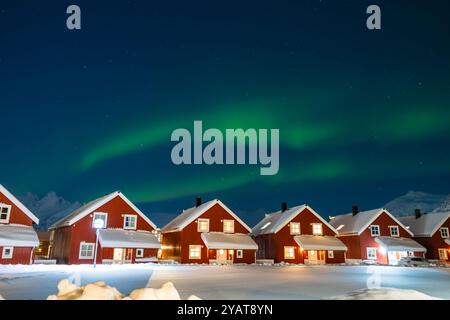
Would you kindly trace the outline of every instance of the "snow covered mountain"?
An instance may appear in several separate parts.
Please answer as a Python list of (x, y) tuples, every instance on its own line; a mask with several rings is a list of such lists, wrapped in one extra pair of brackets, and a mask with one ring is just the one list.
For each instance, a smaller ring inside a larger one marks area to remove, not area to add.
[(394, 199), (383, 206), (389, 211), (396, 216), (406, 216), (414, 214), (415, 209), (421, 209), (421, 211), (429, 213), (440, 208), (446, 207), (450, 210), (450, 195), (439, 195), (413, 191), (410, 191), (404, 195)]
[(36, 227), (39, 229), (46, 229), (55, 222), (67, 215), (81, 206), (79, 202), (72, 203), (59, 196), (54, 192), (50, 192), (40, 199), (36, 194), (28, 193), (24, 196), (18, 199), (28, 208), (40, 219), (40, 224)]
[(450, 195), (448, 195), (442, 202), (439, 207), (434, 210), (435, 212), (442, 211), (450, 211)]

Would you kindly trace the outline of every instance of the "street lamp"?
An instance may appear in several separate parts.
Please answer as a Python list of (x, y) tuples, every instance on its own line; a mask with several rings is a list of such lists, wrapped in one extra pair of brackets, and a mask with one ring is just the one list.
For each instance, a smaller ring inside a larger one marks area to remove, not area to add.
[(93, 226), (96, 230), (96, 239), (94, 255), (94, 262), (93, 267), (96, 268), (96, 262), (97, 256), (98, 246), (99, 230), (103, 228), (104, 226), (104, 220), (102, 219), (97, 219), (93, 222)]

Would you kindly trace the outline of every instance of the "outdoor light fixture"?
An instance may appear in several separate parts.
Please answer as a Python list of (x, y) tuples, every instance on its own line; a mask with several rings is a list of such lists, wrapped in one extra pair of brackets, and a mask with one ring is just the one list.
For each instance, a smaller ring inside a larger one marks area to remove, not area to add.
[(94, 253), (94, 260), (93, 267), (96, 268), (96, 263), (98, 246), (99, 230), (103, 228), (104, 228), (104, 220), (102, 219), (97, 219), (93, 222), (93, 226), (96, 230), (96, 239)]
[(384, 255), (385, 253), (386, 255), (386, 249), (384, 247), (380, 247), (379, 252), (380, 250), (380, 253)]

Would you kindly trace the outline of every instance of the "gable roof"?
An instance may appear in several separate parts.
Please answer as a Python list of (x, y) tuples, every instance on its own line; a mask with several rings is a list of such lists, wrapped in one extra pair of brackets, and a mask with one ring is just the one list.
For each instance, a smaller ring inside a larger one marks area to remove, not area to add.
[(340, 215), (334, 217), (330, 220), (330, 224), (334, 226), (338, 232), (339, 235), (359, 235), (371, 225), (381, 214), (385, 213), (412, 236), (414, 234), (387, 210), (383, 208), (379, 208), (371, 210), (358, 212), (355, 216), (351, 213)]
[(423, 214), (420, 218), (416, 219), (415, 215), (411, 216), (400, 217), (399, 219), (404, 225), (408, 226), (415, 236), (430, 237), (434, 235), (438, 230), (450, 217), (450, 211), (443, 211), (439, 212), (435, 212), (427, 214)]
[(72, 225), (92, 212), (117, 197), (119, 197), (124, 201), (139, 215), (156, 230), (156, 225), (141, 211), (127, 198), (119, 191), (117, 191), (112, 193), (94, 200), (90, 202), (79, 208), (60, 220), (53, 224), (49, 229), (54, 229), (58, 228)]
[(266, 214), (265, 218), (262, 219), (252, 230), (252, 235), (256, 236), (264, 234), (274, 234), (278, 232), (287, 224), (298, 215), (306, 209), (307, 209), (334, 232), (337, 234), (337, 230), (325, 220), (316, 212), (310, 207), (305, 204), (287, 209), (283, 213), (281, 210), (270, 214)]
[(217, 204), (221, 206), (228, 213), (250, 232), (251, 231), (250, 227), (246, 224), (232, 211), (224, 204), (218, 199), (214, 199), (204, 203), (197, 207), (193, 207), (185, 210), (171, 221), (165, 226), (161, 230), (161, 232), (170, 232), (179, 231), (183, 229), (198, 218), (204, 213)]
[(26, 215), (36, 224), (39, 224), (39, 219), (24, 205), (2, 185), (0, 183), (0, 193), (4, 194), (5, 196)]

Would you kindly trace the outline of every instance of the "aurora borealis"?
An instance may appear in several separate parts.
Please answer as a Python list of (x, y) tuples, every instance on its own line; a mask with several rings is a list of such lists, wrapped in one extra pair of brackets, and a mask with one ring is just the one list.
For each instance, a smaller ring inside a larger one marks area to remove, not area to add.
[[(356, 202), (364, 209), (382, 205), (391, 198), (413, 190), (448, 194), (450, 189), (450, 26), (448, 1), (377, 1), (383, 12), (382, 31), (368, 31), (365, 27), (367, 1), (302, 1), (174, 1), (75, 1), (82, 9), (82, 30), (70, 31), (65, 28), (65, 9), (71, 2), (50, 3), (1, 1), (0, 8), (0, 111), (2, 144), (0, 162), (0, 182), (16, 194), (56, 192), (70, 201), (85, 202), (119, 188), (160, 225), (181, 209), (193, 205), (195, 196), (200, 195), (206, 199), (219, 197), (252, 225), (261, 218), (262, 212), (276, 210), (282, 200), (294, 205), (307, 202), (325, 216), (346, 211)], [(259, 176), (259, 166), (174, 166), (170, 160), (170, 133), (177, 128), (191, 128), (194, 120), (202, 120), (206, 126), (217, 128), (280, 128), (280, 170), (277, 176)]]

